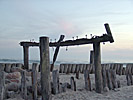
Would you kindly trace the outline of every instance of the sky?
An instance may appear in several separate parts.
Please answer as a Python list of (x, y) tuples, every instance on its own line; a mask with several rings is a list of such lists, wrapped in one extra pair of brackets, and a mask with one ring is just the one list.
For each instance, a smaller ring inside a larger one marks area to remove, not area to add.
[[(38, 42), (40, 36), (46, 36), (50, 38), (50, 41), (57, 41), (61, 34), (65, 35), (65, 40), (70, 40), (74, 37), (78, 36), (80, 38), (85, 38), (85, 34), (90, 39), (90, 34), (95, 35), (101, 36), (102, 34), (106, 33), (104, 26), (105, 23), (109, 23), (112, 33), (115, 42), (111, 44), (108, 41), (105, 45), (101, 43), (101, 54), (102, 62), (133, 62), (133, 4), (133, 0), (99, 0), (101, 1), (95, 0), (38, 0), (0, 0), (0, 59), (23, 59), (23, 48), (19, 44), (19, 42), (24, 41), (29, 41), (34, 39), (34, 41)], [(89, 62), (89, 58), (90, 52), (94, 47), (90, 44), (87, 45), (71, 47), (62, 47), (58, 56), (58, 61), (70, 61), (85, 62)], [(39, 47), (32, 47), (29, 49), (30, 53), (30, 59), (36, 60), (39, 59)], [(50, 48), (50, 59), (52, 59), (55, 48)], [(68, 48), (67, 52), (66, 48)]]

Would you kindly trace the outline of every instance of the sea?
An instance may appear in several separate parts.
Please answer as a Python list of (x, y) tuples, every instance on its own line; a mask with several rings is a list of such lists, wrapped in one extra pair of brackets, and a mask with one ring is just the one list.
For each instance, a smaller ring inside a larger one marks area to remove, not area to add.
[[(70, 64), (89, 64), (89, 62), (85, 61), (57, 61), (56, 60), (55, 65), (59, 65), (63, 63)], [(23, 60), (20, 60), (16, 59), (18, 60), (14, 59), (0, 59), (0, 63), (23, 63)], [(40, 63), (40, 61), (38, 60), (29, 60), (29, 64), (36, 63)], [(118, 63), (116, 62), (109, 62), (105, 61), (107, 62), (102, 62), (102, 64), (105, 63), (103, 64), (114, 63)], [(123, 64), (123, 67), (126, 67), (127, 64), (129, 64), (129, 63), (121, 63)], [(50, 64), (52, 64), (52, 61), (50, 61)], [(133, 64), (133, 63), (130, 63), (130, 64)], [(120, 63), (120, 62), (119, 61), (119, 63)]]

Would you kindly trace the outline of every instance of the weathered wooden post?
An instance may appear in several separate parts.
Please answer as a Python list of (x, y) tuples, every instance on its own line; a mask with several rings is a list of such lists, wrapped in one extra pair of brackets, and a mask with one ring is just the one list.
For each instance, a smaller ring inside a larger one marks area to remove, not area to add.
[(103, 90), (104, 92), (108, 91), (107, 88), (108, 90), (107, 81), (107, 76), (105, 67), (103, 65), (102, 69), (102, 73), (103, 83)]
[(23, 46), (24, 58), (24, 68), (27, 69), (29, 68), (29, 46)]
[(49, 54), (49, 38), (47, 37), (40, 37), (40, 63), (41, 77), (41, 86), (42, 100), (51, 100), (52, 99), (51, 95), (51, 91), (50, 78), (50, 69)]
[(53, 81), (53, 94), (55, 94), (59, 93), (59, 75), (58, 70), (54, 70), (52, 71)]
[(71, 77), (70, 80), (71, 89), (75, 91), (76, 91), (76, 80), (75, 82), (74, 77)]
[(27, 100), (27, 90), (26, 77), (26, 71), (22, 71), (21, 74), (22, 78), (21, 79), (21, 94), (23, 99), (26, 100)]
[(4, 100), (5, 96), (5, 77), (4, 71), (3, 67), (4, 69), (4, 64), (0, 64), (0, 100)]
[(90, 52), (90, 64), (94, 64), (94, 51), (92, 49)]
[(37, 66), (36, 65), (38, 64), (34, 63), (33, 62), (32, 71), (32, 90), (33, 100), (37, 100)]
[(85, 89), (91, 91), (91, 82), (89, 74), (89, 70), (85, 70), (84, 73), (85, 85)]
[(96, 92), (98, 93), (102, 93), (103, 87), (102, 83), (102, 79), (101, 66), (101, 59), (100, 46), (100, 42), (95, 42), (94, 44), (93, 42), (94, 56), (94, 61), (95, 75), (95, 82)]

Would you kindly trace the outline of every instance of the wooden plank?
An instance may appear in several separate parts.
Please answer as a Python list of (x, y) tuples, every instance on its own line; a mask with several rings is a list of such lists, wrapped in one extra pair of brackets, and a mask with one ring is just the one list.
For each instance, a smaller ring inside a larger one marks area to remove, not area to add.
[(95, 74), (95, 82), (96, 92), (98, 93), (102, 93), (103, 89), (102, 79), (101, 66), (101, 58), (100, 47), (100, 43), (95, 43), (93, 44), (94, 54), (94, 60)]
[(49, 38), (47, 37), (40, 37), (40, 62), (41, 76), (41, 86), (42, 100), (51, 100), (52, 99), (51, 95), (51, 91), (50, 76), (50, 68), (49, 53)]
[(33, 63), (32, 68), (32, 90), (33, 100), (37, 100), (37, 64), (35, 63)]

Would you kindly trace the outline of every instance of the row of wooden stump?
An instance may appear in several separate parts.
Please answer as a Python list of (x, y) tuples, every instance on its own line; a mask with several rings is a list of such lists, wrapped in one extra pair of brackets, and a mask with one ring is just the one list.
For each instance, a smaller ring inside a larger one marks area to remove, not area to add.
[[(62, 64), (61, 63), (60, 68), (58, 73), (58, 70), (54, 70), (52, 73), (52, 77), (51, 86), (52, 91), (50, 91), (54, 94), (61, 93), (61, 92), (65, 92), (67, 88), (69, 88), (75, 91), (77, 90), (76, 87), (76, 82), (74, 78), (75, 77), (71, 77), (70, 79), (70, 83), (60, 83), (59, 78), (59, 73), (71, 73), (75, 73), (77, 79), (79, 78), (79, 73), (84, 73), (85, 87), (86, 90), (92, 90), (90, 77), (89, 75), (95, 72), (93, 65), (89, 64)], [(120, 86), (120, 81), (118, 80), (116, 80), (116, 74), (122, 75), (126, 75), (127, 83), (127, 85), (133, 85), (132, 71), (133, 69), (132, 64), (127, 64), (126, 68), (121, 65), (123, 64), (102, 64), (102, 78), (103, 90), (106, 91), (121, 87)], [(6, 92), (5, 85), (5, 78), (4, 74), (6, 70), (6, 72), (11, 72), (10, 66), (11, 68), (14, 66), (18, 67), (18, 65), (0, 64), (0, 98), (2, 100), (1, 98), (4, 98), (5, 90)], [(33, 100), (37, 100), (35, 99), (39, 96), (37, 96), (38, 83), (37, 82), (37, 74), (39, 70), (39, 66), (37, 63), (33, 63), (32, 66), (32, 84), (32, 88)], [(26, 76), (26, 71), (24, 70), (22, 71), (21, 72), (21, 94), (24, 99), (27, 99), (27, 93)], [(23, 67), (22, 64), (19, 64), (19, 67)], [(125, 72), (122, 70), (125, 69)], [(65, 67), (66, 66), (68, 67)]]
[[(91, 74), (95, 72), (94, 66), (91, 64), (60, 64), (59, 73), (74, 73), (78, 72), (83, 73), (85, 69), (86, 70), (89, 70), (90, 75)], [(116, 74), (121, 75), (126, 75), (126, 72), (129, 71), (129, 73), (133, 74), (133, 64), (126, 64), (125, 68), (124, 66), (123, 68), (123, 64), (117, 64), (113, 63), (111, 64), (101, 64), (102, 68), (105, 67), (107, 69), (112, 69), (116, 71)], [(9, 63), (4, 63), (2, 64), (5, 66), (1, 67), (4, 71), (8, 73), (11, 72), (11, 68), (14, 67), (19, 67), (24, 68), (24, 65), (21, 63), (11, 63), (13, 64)], [(36, 64), (37, 67), (38, 65), (37, 70), (40, 71), (40, 68), (38, 63), (33, 63)], [(32, 67), (32, 64), (31, 65)]]
[[(83, 73), (85, 69), (86, 70), (89, 70), (90, 75), (91, 74), (95, 72), (95, 70), (93, 64), (60, 64), (59, 73), (67, 73), (65, 74), (72, 73), (77, 73), (78, 72)], [(127, 64), (126, 67), (123, 67), (123, 64), (101, 64), (102, 68), (106, 67), (104, 68), (108, 69), (112, 69), (115, 70), (116, 74), (121, 75), (126, 75), (127, 70), (128, 71), (132, 74), (133, 74), (133, 64)]]

